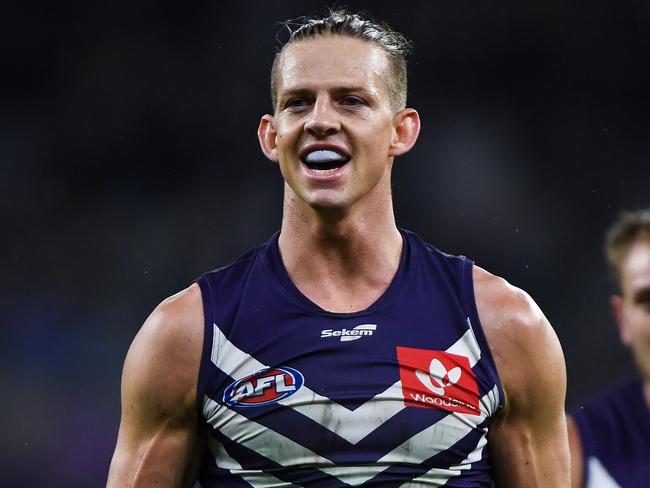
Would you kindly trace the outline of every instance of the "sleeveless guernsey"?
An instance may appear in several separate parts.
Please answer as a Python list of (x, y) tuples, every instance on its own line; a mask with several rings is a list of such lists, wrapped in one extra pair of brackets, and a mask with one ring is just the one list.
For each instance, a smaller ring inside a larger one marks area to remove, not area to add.
[(576, 410), (572, 415), (576, 423), (581, 439), (583, 453), (585, 488), (646, 488), (650, 486), (650, 411), (645, 402), (641, 382), (637, 381), (613, 389), (587, 405)]
[(199, 479), (202, 487), (417, 487), (421, 486), (488, 487), (493, 479), (486, 438), (491, 418), (503, 404), (503, 392), (475, 308), (471, 262), (463, 257), (447, 256), (408, 231), (402, 231), (404, 245), (398, 271), (385, 293), (366, 310), (354, 313), (330, 313), (308, 300), (292, 283), (280, 258), (277, 233), (269, 242), (245, 254), (229, 266), (202, 275), (198, 280), (204, 300), (205, 338), (198, 387), (198, 402), (205, 425), (207, 446)]

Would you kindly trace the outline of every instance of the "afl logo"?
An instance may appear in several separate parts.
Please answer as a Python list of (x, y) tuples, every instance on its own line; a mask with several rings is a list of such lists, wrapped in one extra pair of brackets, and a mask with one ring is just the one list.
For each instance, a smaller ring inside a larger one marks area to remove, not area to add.
[(275, 368), (265, 368), (238, 380), (229, 385), (225, 390), (223, 399), (225, 403), (231, 406), (251, 407), (271, 404), (279, 401), (297, 392), (304, 383), (303, 375), (295, 369), (287, 367), (279, 367)]

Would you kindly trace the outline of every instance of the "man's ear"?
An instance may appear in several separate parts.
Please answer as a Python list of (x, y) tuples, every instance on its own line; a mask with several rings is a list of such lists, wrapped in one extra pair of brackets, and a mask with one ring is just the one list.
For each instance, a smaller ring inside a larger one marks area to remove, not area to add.
[(261, 118), (257, 133), (260, 146), (265, 156), (273, 162), (278, 163), (279, 161), (276, 141), (277, 133), (274, 126), (274, 118), (270, 114), (266, 114)]
[(410, 150), (417, 140), (420, 130), (420, 118), (418, 112), (411, 108), (406, 108), (395, 115), (393, 119), (393, 138), (389, 150), (389, 156), (399, 156), (404, 154)]
[(616, 321), (621, 341), (625, 346), (629, 346), (631, 342), (630, 336), (625, 319), (624, 315), (623, 306), (623, 298), (619, 295), (612, 295), (610, 298), (610, 304), (614, 317)]

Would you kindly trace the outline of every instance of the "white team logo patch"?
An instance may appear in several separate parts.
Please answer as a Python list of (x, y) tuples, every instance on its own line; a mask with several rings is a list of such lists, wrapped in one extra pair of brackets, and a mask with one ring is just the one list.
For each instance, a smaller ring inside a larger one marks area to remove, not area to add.
[(444, 395), (446, 387), (456, 384), (461, 376), (461, 368), (457, 366), (447, 370), (443, 364), (439, 360), (434, 358), (430, 364), (429, 373), (419, 369), (415, 371), (415, 373), (420, 382), (430, 390), (438, 395)]
[(326, 329), (321, 331), (321, 338), (338, 337), (341, 342), (346, 342), (360, 339), (365, 336), (372, 336), (374, 332), (377, 328), (377, 324), (362, 324), (350, 329), (344, 328), (336, 330), (334, 329)]

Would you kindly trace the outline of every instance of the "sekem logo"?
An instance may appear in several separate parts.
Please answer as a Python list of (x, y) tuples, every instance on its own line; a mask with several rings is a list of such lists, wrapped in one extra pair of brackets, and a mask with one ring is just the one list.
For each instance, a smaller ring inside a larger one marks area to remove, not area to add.
[(441, 409), (447, 411), (480, 415), (479, 404), (479, 395), (477, 382), (467, 357), (440, 351), (427, 350), (397, 346), (397, 351), (404, 401), (406, 406)]
[(345, 342), (357, 340), (365, 336), (372, 336), (377, 327), (377, 324), (360, 324), (351, 329), (344, 328), (339, 330), (331, 329), (326, 329), (321, 331), (321, 338), (338, 337), (341, 342)]
[(289, 367), (279, 367), (275, 368), (265, 368), (238, 380), (230, 384), (224, 391), (223, 399), (225, 403), (232, 406), (251, 407), (271, 404), (279, 401), (297, 392), (304, 383), (304, 376), (298, 371)]

